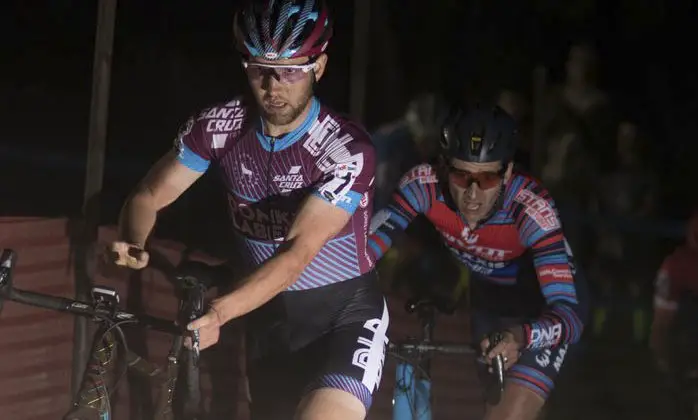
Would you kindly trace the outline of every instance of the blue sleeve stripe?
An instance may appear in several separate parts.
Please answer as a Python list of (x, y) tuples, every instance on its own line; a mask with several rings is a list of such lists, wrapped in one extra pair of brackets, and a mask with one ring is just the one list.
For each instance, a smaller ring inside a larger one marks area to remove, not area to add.
[(374, 240), (369, 237), (368, 242), (368, 246), (372, 249), (376, 260), (380, 259), (383, 255), (383, 252), (379, 245), (375, 243)]
[(206, 172), (210, 164), (211, 163), (194, 152), (188, 147), (182, 143), (177, 159), (181, 164), (194, 171), (202, 173)]
[(555, 313), (567, 324), (567, 328), (569, 336), (569, 343), (576, 343), (581, 337), (581, 333), (583, 329), (583, 325), (581, 321), (577, 315), (572, 308), (566, 305), (554, 305), (551, 311)]
[[(391, 211), (391, 215), (390, 220), (392, 220), (396, 222), (400, 228), (405, 229), (406, 229), (409, 223), (409, 219), (405, 218), (404, 216), (400, 214), (396, 211)], [(390, 207), (391, 210), (395, 210), (394, 208)]]
[(403, 197), (416, 212), (421, 212), (421, 207), (419, 203), (418, 199), (414, 192), (411, 190), (409, 184), (408, 186), (404, 188), (399, 192), (401, 192)]
[(346, 211), (350, 214), (353, 214), (359, 206), (362, 196), (363, 195), (359, 193), (354, 191), (350, 191), (342, 198), (333, 203), (321, 194), (318, 192), (314, 192), (313, 195), (318, 197), (329, 203), (330, 203)]

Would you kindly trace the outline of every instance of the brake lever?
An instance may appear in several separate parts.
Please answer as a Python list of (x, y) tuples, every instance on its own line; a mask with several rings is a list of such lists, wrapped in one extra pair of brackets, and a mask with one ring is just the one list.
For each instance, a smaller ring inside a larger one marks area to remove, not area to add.
[[(493, 375), (494, 375), (497, 382), (497, 392), (492, 395), (490, 403), (494, 405), (498, 404), (504, 391), (504, 371), (505, 373), (503, 356), (500, 353), (493, 358), (491, 366)], [(487, 354), (503, 340), (503, 335), (499, 332), (490, 333), (489, 340), (490, 343)]]
[[(204, 292), (201, 285), (195, 286), (196, 292), (195, 296), (191, 297), (192, 305), (190, 313), (190, 318), (189, 323), (199, 318), (204, 315)], [(192, 349), (194, 353), (194, 363), (197, 367), (200, 359), (200, 334), (198, 329), (192, 331)]]
[[(184, 294), (183, 306), (180, 310), (180, 316), (188, 318), (180, 320), (184, 329), (190, 323), (204, 315), (203, 314), (205, 288), (192, 277), (183, 276), (179, 278), (185, 286), (183, 290)], [(192, 342), (191, 349), (193, 352), (195, 366), (198, 365), (200, 357), (200, 334), (198, 329), (191, 331), (187, 331)]]

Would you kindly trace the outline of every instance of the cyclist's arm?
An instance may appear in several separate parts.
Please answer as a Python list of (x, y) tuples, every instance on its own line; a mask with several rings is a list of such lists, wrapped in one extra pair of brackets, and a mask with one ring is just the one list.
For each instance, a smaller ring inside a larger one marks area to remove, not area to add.
[[(215, 306), (221, 321), (225, 322), (243, 315), (259, 307), (293, 284), (324, 245), (344, 228), (362, 201), (367, 205), (372, 205), (367, 201), (373, 187), (375, 167), (373, 146), (367, 136), (358, 131), (352, 133), (354, 139), (348, 143), (339, 145), (343, 150), (329, 151), (328, 155), (336, 163), (327, 169), (326, 177), (316, 190), (303, 204), (296, 215), (283, 243), (273, 257), (269, 259), (247, 278), (238, 289), (216, 301)], [(357, 241), (363, 240), (359, 235)]]
[(561, 224), (551, 201), (538, 197), (541, 201), (536, 203), (536, 208), (523, 216), (519, 230), (522, 242), (532, 251), (534, 265), (542, 293), (546, 301), (546, 306), (539, 317), (523, 327), (523, 342), (526, 348), (534, 349), (555, 347), (564, 344), (575, 343), (580, 339), (587, 316), (589, 303), (586, 298), (586, 293), (579, 294), (576, 286), (584, 280), (574, 268), (571, 251), (563, 234)]
[(166, 154), (154, 165), (125, 202), (119, 217), (119, 233), (120, 239), (143, 247), (155, 224), (158, 212), (173, 202), (197, 180), (208, 168), (212, 154), (200, 123), (190, 119), (181, 129), (175, 141), (174, 148)]
[(368, 239), (368, 252), (374, 261), (379, 260), (389, 249), (395, 240), (408, 226), (418, 214), (427, 212), (438, 195), (438, 184), (432, 167), (428, 165), (419, 165), (403, 176), (397, 189), (393, 194), (389, 205), (375, 214), (372, 219), (370, 229), (371, 233)]

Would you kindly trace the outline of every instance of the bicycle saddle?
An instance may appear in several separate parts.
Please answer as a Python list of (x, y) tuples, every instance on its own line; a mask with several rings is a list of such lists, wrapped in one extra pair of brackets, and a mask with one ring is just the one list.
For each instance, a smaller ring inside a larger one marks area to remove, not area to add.
[(405, 308), (406, 312), (411, 314), (423, 310), (431, 310), (433, 309), (444, 314), (450, 315), (455, 312), (456, 306), (453, 302), (449, 302), (441, 299), (429, 298), (413, 298), (406, 301)]

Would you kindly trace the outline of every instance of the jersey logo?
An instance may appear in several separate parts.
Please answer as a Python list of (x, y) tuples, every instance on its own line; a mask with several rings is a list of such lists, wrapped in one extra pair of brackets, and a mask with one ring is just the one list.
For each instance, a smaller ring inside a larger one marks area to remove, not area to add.
[(466, 224), (463, 229), (460, 236), (467, 244), (472, 245), (478, 242), (479, 236), (478, 234), (473, 234), (470, 230), (470, 229)]
[(479, 155), (481, 150), (482, 144), (482, 138), (481, 136), (473, 135), (470, 140), (470, 144), (471, 152), (472, 155)]
[(358, 176), (361, 172), (363, 168), (363, 153), (356, 153), (358, 154), (349, 156), (350, 161), (336, 164), (331, 180), (322, 186), (319, 191), (320, 194), (333, 204), (340, 202), (351, 202), (351, 200), (347, 195), (353, 186)]
[(252, 171), (245, 167), (244, 163), (241, 163), (240, 165), (241, 169), (241, 173), (243, 177), (251, 177), (253, 176), (253, 172)]
[(304, 183), (303, 175), (301, 172), (301, 166), (294, 165), (290, 167), (286, 175), (275, 175), (273, 180), (277, 185), (281, 193), (287, 193), (293, 190), (299, 189), (303, 187)]
[(260, 193), (259, 188), (262, 184), (258, 169), (254, 164), (253, 158), (248, 153), (241, 153), (238, 157), (238, 162), (232, 166), (233, 177), (236, 180), (233, 185), (233, 189), (240, 195), (246, 197), (257, 197)]
[[(303, 145), (304, 148), (313, 156), (319, 156), (323, 148), (328, 142), (337, 137), (339, 126), (338, 122), (328, 115), (322, 121), (316, 120), (309, 131), (308, 136)], [(350, 138), (347, 140), (351, 140), (351, 136)]]
[(228, 135), (226, 134), (213, 134), (212, 136), (212, 140), (211, 147), (214, 149), (219, 149), (224, 148), (227, 141)]
[(533, 219), (544, 232), (556, 230), (560, 228), (561, 226), (559, 219), (555, 211), (550, 202), (540, 197), (529, 190), (523, 189), (516, 194), (515, 200), (523, 205), (527, 215)]
[(403, 179), (400, 184), (400, 188), (403, 188), (409, 184), (415, 181), (419, 182), (420, 184), (424, 184), (437, 183), (438, 181), (437, 176), (433, 172), (433, 168), (429, 165), (421, 165), (412, 169)]
[(547, 348), (555, 346), (560, 342), (562, 335), (562, 327), (559, 323), (554, 325), (542, 326), (533, 328), (530, 333), (530, 348), (534, 349), (539, 348)]
[(245, 113), (243, 108), (239, 106), (228, 106), (231, 104), (240, 105), (234, 101), (229, 103), (222, 107), (214, 107), (203, 111), (199, 116), (200, 120), (206, 120), (205, 132), (209, 133), (227, 133), (241, 130), (242, 128)]

